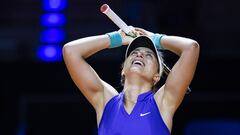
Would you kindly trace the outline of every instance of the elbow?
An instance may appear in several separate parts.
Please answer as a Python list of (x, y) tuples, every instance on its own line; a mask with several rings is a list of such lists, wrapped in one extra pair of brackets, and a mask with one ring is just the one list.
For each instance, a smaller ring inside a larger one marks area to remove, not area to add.
[(73, 51), (72, 47), (68, 44), (68, 43), (64, 45), (62, 49), (63, 56), (67, 55), (72, 53)]
[(74, 58), (78, 58), (83, 57), (83, 53), (79, 50), (82, 50), (80, 49), (74, 45), (70, 42), (68, 43), (67, 43), (63, 46), (62, 50), (63, 58), (65, 59)]
[(193, 40), (189, 43), (188, 48), (189, 52), (190, 51), (198, 54), (200, 51), (200, 46), (197, 41)]
[(200, 50), (200, 46), (197, 41), (195, 41), (193, 40), (191, 44), (191, 46), (192, 46), (197, 49)]
[(66, 44), (65, 44), (62, 49), (62, 52), (63, 56), (66, 56), (67, 52), (69, 52), (70, 48), (69, 50), (70, 47)]
[(71, 57), (74, 53), (74, 50), (72, 46), (71, 47), (68, 43), (64, 45), (62, 49), (62, 54), (65, 61), (67, 59), (70, 58), (70, 55)]
[(186, 43), (184, 48), (181, 54), (181, 55), (186, 54), (190, 56), (190, 57), (199, 56), (200, 50), (200, 45), (194, 40), (188, 40), (188, 42)]

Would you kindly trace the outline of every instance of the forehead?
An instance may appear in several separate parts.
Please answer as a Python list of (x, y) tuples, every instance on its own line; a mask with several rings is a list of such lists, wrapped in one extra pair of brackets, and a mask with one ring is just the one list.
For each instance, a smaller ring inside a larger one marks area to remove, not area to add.
[(138, 47), (133, 50), (134, 51), (141, 51), (154, 53), (151, 49), (144, 47)]

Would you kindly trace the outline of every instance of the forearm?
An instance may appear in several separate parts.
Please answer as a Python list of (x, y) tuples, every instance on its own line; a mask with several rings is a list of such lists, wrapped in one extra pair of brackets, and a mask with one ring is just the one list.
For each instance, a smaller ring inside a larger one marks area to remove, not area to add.
[(63, 52), (64, 53), (69, 53), (78, 55), (84, 58), (86, 58), (101, 50), (108, 48), (110, 43), (110, 39), (109, 39), (108, 35), (101, 35), (97, 36), (94, 36), (83, 38), (76, 40), (70, 42), (64, 45)]
[(192, 51), (198, 51), (199, 46), (197, 42), (191, 39), (181, 37), (173, 36), (164, 36), (163, 38), (162, 36), (161, 42), (161, 46), (166, 49), (169, 50), (174, 53), (180, 56), (183, 52)]
[[(173, 36), (164, 36), (157, 34), (155, 34), (149, 31), (145, 30), (141, 28), (136, 28), (134, 29), (138, 32), (142, 32), (144, 36), (145, 35), (151, 37), (154, 39), (153, 41), (154, 41), (155, 46), (159, 49), (163, 48), (168, 50), (180, 56), (183, 52), (187, 52), (187, 51), (196, 49), (196, 51), (198, 50), (199, 46), (197, 42), (191, 39), (181, 37)], [(159, 40), (155, 40), (156, 38), (157, 39), (160, 38), (160, 42), (159, 44)], [(156, 37), (154, 38), (152, 37)]]

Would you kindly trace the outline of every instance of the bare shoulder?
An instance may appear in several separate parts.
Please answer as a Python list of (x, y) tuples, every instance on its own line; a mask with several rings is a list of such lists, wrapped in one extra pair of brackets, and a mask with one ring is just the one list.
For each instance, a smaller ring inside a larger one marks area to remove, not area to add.
[(154, 98), (158, 108), (161, 116), (164, 122), (170, 131), (171, 131), (172, 127), (172, 121), (174, 113), (171, 110), (170, 106), (168, 106), (167, 100), (164, 99), (164, 85), (154, 94)]
[(101, 81), (104, 86), (104, 96), (103, 94), (104, 98), (104, 107), (110, 99), (119, 94), (116, 89), (109, 84), (102, 80)]
[(165, 89), (165, 85), (164, 85), (155, 93), (154, 98), (161, 113), (165, 113), (173, 115), (174, 114), (174, 110), (171, 104), (170, 102), (169, 104), (169, 99), (167, 98), (166, 93), (167, 93)]
[(104, 100), (101, 102), (102, 104), (98, 106), (100, 107), (95, 108), (96, 113), (97, 117), (97, 120), (98, 126), (100, 122), (103, 114), (104, 109), (106, 105), (109, 101), (110, 100), (115, 96), (119, 94), (116, 89), (106, 82), (102, 80), (101, 81), (102, 85), (103, 83), (104, 89), (104, 90), (102, 94), (100, 96), (102, 97), (96, 97)]
[(164, 86), (163, 86), (154, 94), (154, 98), (158, 106), (160, 106), (162, 103), (162, 101), (164, 93)]

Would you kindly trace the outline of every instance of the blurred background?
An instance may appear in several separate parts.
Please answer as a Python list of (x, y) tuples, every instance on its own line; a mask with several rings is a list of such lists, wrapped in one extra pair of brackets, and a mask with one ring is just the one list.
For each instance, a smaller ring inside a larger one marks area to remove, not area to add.
[[(240, 134), (240, 81), (239, 77), (240, 59), (240, 46), (239, 42), (240, 30), (240, 16), (239, 1), (235, 0), (125, 0), (13, 0), (2, 0), (0, 6), (0, 83), (0, 135), (93, 135), (97, 135), (97, 128), (95, 112), (93, 108), (82, 95), (72, 81), (67, 71), (64, 63), (62, 57), (61, 49), (65, 43), (83, 37), (96, 35), (118, 30), (118, 27), (109, 20), (99, 9), (102, 4), (106, 3), (129, 25), (140, 27), (153, 32), (186, 37), (194, 39), (201, 45), (201, 52), (198, 65), (195, 76), (190, 86), (192, 90), (191, 94), (187, 95), (175, 115), (172, 133), (174, 135), (235, 135)], [(120, 78), (121, 64), (124, 59), (124, 52), (126, 48), (122, 47), (120, 48), (103, 50), (87, 60), (103, 79), (115, 87), (119, 91), (123, 90), (120, 84)], [(178, 57), (169, 52), (165, 52), (165, 62), (171, 67), (178, 58)]]

